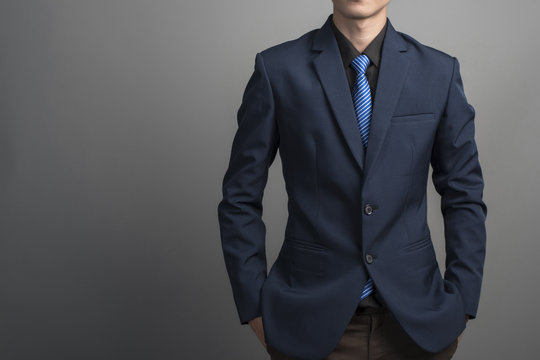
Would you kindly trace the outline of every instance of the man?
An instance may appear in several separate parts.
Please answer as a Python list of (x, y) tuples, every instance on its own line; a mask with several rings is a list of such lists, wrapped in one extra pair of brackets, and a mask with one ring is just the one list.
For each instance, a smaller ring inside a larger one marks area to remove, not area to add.
[[(485, 255), (487, 207), (482, 199), (484, 186), (474, 135), (474, 110), (464, 95), (458, 60), (396, 31), (386, 16), (389, 0), (333, 0), (333, 11), (322, 27), (256, 54), (254, 73), (247, 84), (238, 115), (238, 128), (233, 142), (229, 165), (223, 180), (223, 199), (217, 207), (225, 260), (241, 324), (249, 323), (273, 359), (451, 359), (468, 319), (475, 318), (479, 300)], [(262, 198), (269, 168), (279, 149), (288, 199), (288, 218), (282, 247), (268, 274), (265, 253), (265, 226), (262, 220)], [(439, 270), (427, 222), (426, 187), (430, 163), (433, 183), (441, 198), (446, 250), (444, 278)]]

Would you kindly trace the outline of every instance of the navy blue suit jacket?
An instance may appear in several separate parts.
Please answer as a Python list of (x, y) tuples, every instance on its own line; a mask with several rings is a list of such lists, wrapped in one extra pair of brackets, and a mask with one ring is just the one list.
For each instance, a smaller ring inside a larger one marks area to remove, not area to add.
[[(266, 342), (285, 354), (301, 359), (322, 359), (334, 349), (355, 311), (365, 282), (371, 277), (379, 296), (413, 340), (428, 351), (438, 351), (451, 343), (466, 327), (465, 313), (475, 319), (480, 295), (486, 244), (485, 219), (488, 211), (482, 199), (484, 184), (474, 136), (474, 110), (465, 98), (457, 58), (421, 44), (409, 36), (397, 32), (389, 22), (382, 50), (379, 76), (374, 100), (368, 148), (364, 151), (358, 129), (350, 91), (329, 16), (322, 28), (313, 30), (296, 39), (273, 46), (256, 54), (254, 71), (246, 87), (238, 114), (238, 128), (233, 141), (229, 165), (223, 180), (223, 198), (217, 207), (224, 257), (241, 325), (262, 314)], [(268, 171), (279, 149), (288, 200), (288, 218), (283, 242), (278, 257), (268, 273), (265, 252), (265, 225), (262, 219), (262, 199)], [(444, 276), (439, 269), (427, 222), (426, 190), (430, 164), (434, 187), (441, 197), (440, 207), (444, 220), (446, 258)]]

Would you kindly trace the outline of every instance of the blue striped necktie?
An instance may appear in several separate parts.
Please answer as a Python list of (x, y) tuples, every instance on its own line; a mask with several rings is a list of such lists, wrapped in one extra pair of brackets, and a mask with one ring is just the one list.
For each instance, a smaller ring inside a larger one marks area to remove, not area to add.
[[(371, 92), (365, 72), (370, 62), (369, 58), (365, 55), (360, 55), (353, 59), (351, 65), (356, 71), (357, 75), (352, 94), (353, 101), (359, 129), (364, 148), (367, 148), (369, 133), (369, 127), (371, 118), (372, 108)], [(360, 300), (364, 299), (374, 291), (373, 282), (371, 278), (369, 278), (364, 287)]]

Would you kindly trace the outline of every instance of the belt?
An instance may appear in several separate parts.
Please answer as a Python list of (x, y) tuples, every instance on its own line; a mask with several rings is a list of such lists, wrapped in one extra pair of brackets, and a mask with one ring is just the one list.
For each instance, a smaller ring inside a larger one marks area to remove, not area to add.
[(357, 313), (355, 314), (363, 313), (367, 313), (382, 312), (386, 311), (386, 306), (380, 302), (377, 298), (374, 293), (372, 293), (360, 301), (355, 311)]

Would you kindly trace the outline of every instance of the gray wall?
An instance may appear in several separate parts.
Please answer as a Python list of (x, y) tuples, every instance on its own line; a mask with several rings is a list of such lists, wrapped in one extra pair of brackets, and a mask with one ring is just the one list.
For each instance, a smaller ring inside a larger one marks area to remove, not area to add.
[[(221, 180), (226, 168), (242, 92), (253, 69), (255, 52), (321, 26), (332, 8), (329, 0), (216, 1), (66, 0), (0, 0), (0, 359), (264, 359), (267, 355), (250, 328), (239, 324), (221, 252), (216, 207), (221, 197)], [(488, 209), (488, 248), (482, 297), (477, 319), (469, 322), (455, 359), (529, 359), (540, 350), (536, 329), (540, 319), (535, 305), (540, 303), (538, 283), (540, 239), (538, 232), (540, 160), (539, 83), (538, 2), (533, 0), (499, 1), (394, 0), (388, 14), (396, 28), (429, 45), (446, 51), (459, 58), (467, 96), (477, 111), (477, 140), (486, 182), (485, 199)], [(275, 260), (286, 222), (286, 200), (279, 156), (272, 167), (264, 201), (269, 265)], [(440, 262), (444, 263), (442, 222), (437, 197), (430, 182), (430, 223)]]

